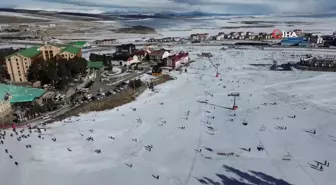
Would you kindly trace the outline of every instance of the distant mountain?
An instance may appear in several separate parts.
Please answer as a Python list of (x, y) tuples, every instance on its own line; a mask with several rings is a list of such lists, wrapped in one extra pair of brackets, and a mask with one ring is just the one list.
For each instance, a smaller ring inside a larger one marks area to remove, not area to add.
[(168, 11), (166, 12), (157, 13), (157, 14), (169, 16), (178, 16), (176, 17), (191, 16), (195, 17), (204, 16), (226, 16), (235, 15), (233, 14), (227, 14), (211, 13), (207, 13), (198, 11), (188, 12), (180, 12), (182, 13)]
[(240, 16), (237, 14), (221, 14), (207, 13), (198, 11), (188, 12), (177, 12), (167, 11), (158, 13), (144, 12), (133, 12), (135, 11), (130, 12), (125, 10), (121, 10), (117, 11), (100, 13), (88, 13), (78, 12), (58, 11), (36, 10), (17, 9), (5, 8), (0, 8), (0, 12), (6, 12), (27, 13), (41, 15), (54, 15), (71, 16), (84, 17), (104, 20), (129, 19), (144, 19), (151, 18), (166, 19), (181, 18), (190, 17), (213, 16), (233, 16), (231, 15)]

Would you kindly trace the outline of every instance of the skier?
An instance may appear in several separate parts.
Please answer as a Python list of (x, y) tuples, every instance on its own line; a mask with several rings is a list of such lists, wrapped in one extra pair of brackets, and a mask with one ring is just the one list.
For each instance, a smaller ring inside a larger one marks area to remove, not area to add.
[(19, 165), (18, 162), (15, 161), (15, 165), (18, 166)]
[(132, 168), (132, 164), (127, 164), (126, 162), (126, 165), (131, 168)]
[(316, 134), (316, 130), (314, 128), (313, 134)]
[(323, 171), (323, 168), (321, 164), (320, 171)]
[(9, 155), (10, 159), (14, 158), (12, 156), (12, 155)]
[(155, 176), (156, 175), (152, 175), (154, 178), (159, 179), (159, 175)]
[(294, 115), (293, 118), (296, 118), (296, 115)]
[(248, 150), (250, 153), (251, 149), (251, 148), (249, 148)]
[(67, 149), (70, 153), (72, 150), (68, 148)]
[(5, 149), (5, 152), (8, 153), (8, 149)]

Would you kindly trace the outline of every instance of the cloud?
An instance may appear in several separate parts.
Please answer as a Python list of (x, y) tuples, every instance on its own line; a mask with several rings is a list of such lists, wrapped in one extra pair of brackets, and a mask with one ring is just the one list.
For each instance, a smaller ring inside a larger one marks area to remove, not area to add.
[(324, 13), (331, 12), (336, 10), (336, 0), (93, 0), (95, 1), (89, 0), (12, 0), (10, 1), (0, 1), (0, 7), (9, 7), (24, 8), (26, 7), (32, 9), (35, 7), (37, 9), (57, 9), (80, 10), (85, 10), (110, 11), (121, 10), (125, 11), (148, 12), (173, 11), (181, 12), (194, 11), (201, 11), (211, 13), (235, 13), (258, 14), (281, 13)]

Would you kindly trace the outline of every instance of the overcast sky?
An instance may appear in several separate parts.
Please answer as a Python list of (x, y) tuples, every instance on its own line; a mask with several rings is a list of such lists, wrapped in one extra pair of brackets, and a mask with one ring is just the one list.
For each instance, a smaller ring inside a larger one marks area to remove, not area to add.
[(149, 12), (172, 11), (178, 12), (199, 11), (210, 13), (235, 13), (240, 14), (244, 13), (249, 14), (292, 13), (321, 13), (336, 12), (336, 0), (0, 0), (0, 7), (18, 8), (27, 9), (58, 10), (78, 11), (78, 10), (91, 12), (114, 11), (126, 11)]

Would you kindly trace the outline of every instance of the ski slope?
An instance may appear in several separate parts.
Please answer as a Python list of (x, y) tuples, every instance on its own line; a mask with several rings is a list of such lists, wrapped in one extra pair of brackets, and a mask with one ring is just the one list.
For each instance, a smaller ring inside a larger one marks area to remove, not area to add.
[[(188, 69), (187, 73), (172, 73), (177, 79), (156, 87), (156, 92), (146, 91), (132, 103), (105, 112), (94, 112), (48, 125), (45, 132), (42, 128), (41, 140), (36, 132), (31, 133), (29, 138), (17, 141), (18, 136), (10, 137), (11, 130), (7, 130), (6, 138), (0, 148), (0, 173), (1, 185), (103, 185), (120, 184), (135, 185), (139, 184), (154, 185), (195, 185), (199, 184), (220, 185), (290, 185), (335, 185), (336, 176), (336, 152), (335, 97), (335, 73), (308, 72), (295, 71), (291, 72), (280, 72), (270, 71), (264, 68), (250, 67), (248, 63), (271, 63), (271, 51), (251, 50), (234, 50), (220, 51), (220, 47), (206, 47), (182, 48), (176, 47), (175, 51), (190, 50), (192, 59), (196, 60)], [(211, 59), (214, 64), (219, 64), (220, 77), (215, 78), (216, 70), (207, 58), (196, 58), (200, 52), (210, 52), (215, 56)], [(240, 96), (237, 100), (238, 110), (232, 111), (233, 99), (228, 93), (239, 92)], [(324, 163), (325, 159), (330, 163), (329, 167), (323, 166), (323, 171), (310, 167), (317, 165), (316, 161)], [(153, 145), (151, 151), (146, 150), (145, 145)], [(258, 151), (257, 146), (264, 146), (264, 151)], [(87, 137), (92, 137), (95, 141), (87, 141)], [(95, 149), (101, 149), (101, 154), (96, 153)], [(26, 144), (31, 144), (32, 148), (25, 148)], [(14, 161), (18, 162), (20, 166), (14, 166)], [(241, 148), (251, 148), (250, 152)], [(315, 129), (317, 134), (309, 133)], [(30, 134), (26, 128), (24, 134)], [(248, 123), (245, 127), (242, 122)], [(283, 160), (284, 157), (292, 160)], [(56, 138), (55, 143), (51, 138)], [(8, 154), (3, 150), (8, 149)]]

